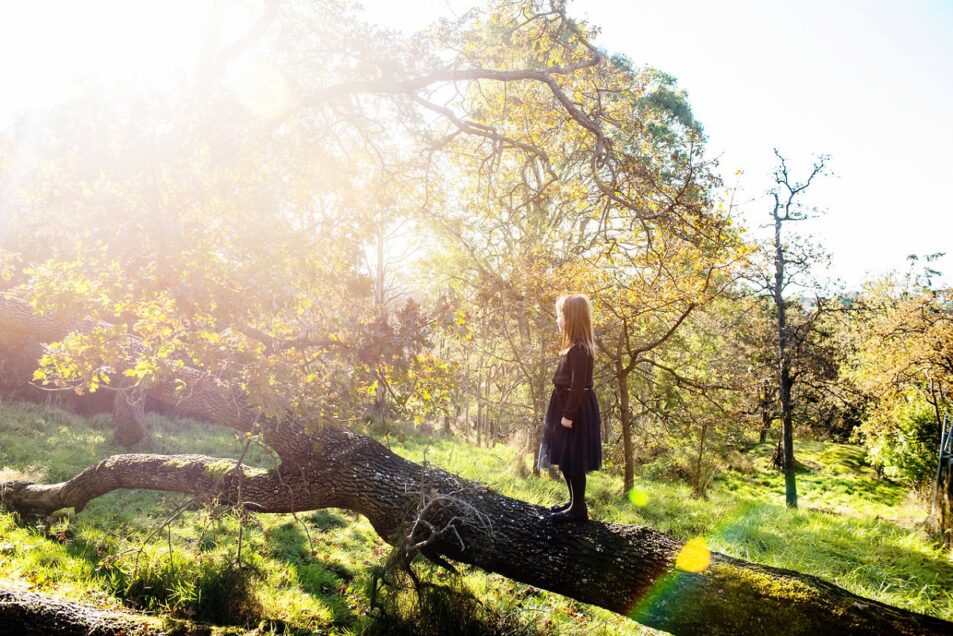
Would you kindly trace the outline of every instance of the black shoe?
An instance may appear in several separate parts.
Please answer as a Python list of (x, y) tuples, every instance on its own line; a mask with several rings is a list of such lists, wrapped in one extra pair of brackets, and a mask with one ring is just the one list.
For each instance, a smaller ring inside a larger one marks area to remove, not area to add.
[(549, 507), (549, 511), (555, 513), (564, 511), (569, 509), (571, 505), (571, 501), (567, 501), (566, 503), (552, 506)]
[(588, 512), (587, 507), (584, 505), (574, 508), (570, 507), (569, 509), (550, 515), (550, 519), (555, 523), (578, 522), (583, 522), (588, 520)]

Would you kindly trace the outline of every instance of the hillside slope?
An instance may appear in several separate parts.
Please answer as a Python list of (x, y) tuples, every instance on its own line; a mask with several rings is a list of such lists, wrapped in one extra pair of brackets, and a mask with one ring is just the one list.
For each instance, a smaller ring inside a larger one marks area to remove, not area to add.
[[(146, 492), (116, 492), (93, 501), (80, 515), (18, 523), (10, 514), (0, 513), (0, 586), (41, 592), (109, 608), (131, 607), (214, 623), (253, 625), (266, 618), (276, 621), (270, 628), (331, 633), (371, 633), (376, 630), (440, 633), (448, 625), (470, 625), (471, 633), (610, 634), (658, 634), (611, 613), (465, 567), (456, 595), (429, 602), (423, 616), (414, 616), (406, 593), (396, 608), (403, 621), (385, 620), (370, 605), (370, 582), (389, 550), (362, 516), (334, 509), (296, 515), (253, 515), (243, 521), (226, 510), (187, 509), (163, 526), (189, 498), (184, 496)], [(693, 499), (687, 486), (640, 478), (632, 500), (620, 497), (621, 479), (603, 472), (591, 473), (587, 492), (593, 517), (607, 521), (648, 524), (681, 538), (702, 540), (712, 549), (758, 562), (814, 574), (864, 596), (953, 621), (953, 560), (931, 545), (917, 524), (927, 510), (897, 485), (876, 479), (859, 448), (805, 441), (797, 447), (805, 469), (799, 475), (801, 510), (789, 510), (783, 506), (783, 478), (768, 467), (768, 447), (757, 448), (716, 479), (708, 500)], [(110, 444), (106, 417), (81, 418), (55, 408), (19, 403), (0, 404), (0, 481), (19, 477), (50, 482), (65, 479), (104, 456), (124, 451)], [(547, 505), (564, 499), (564, 484), (552, 480), (516, 477), (517, 453), (507, 445), (486, 449), (451, 440), (411, 435), (382, 439), (398, 453), (483, 482), (507, 495)], [(149, 416), (150, 437), (136, 447), (135, 452), (194, 453), (236, 458), (242, 443), (232, 432), (187, 421)], [(247, 463), (271, 467), (276, 458), (253, 445)], [(235, 568), (240, 536), (242, 568)]]

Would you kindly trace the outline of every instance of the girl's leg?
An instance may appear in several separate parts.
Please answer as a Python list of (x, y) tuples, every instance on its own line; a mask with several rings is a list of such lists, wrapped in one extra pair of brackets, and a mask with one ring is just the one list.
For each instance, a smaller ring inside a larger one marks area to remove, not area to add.
[(573, 497), (570, 508), (566, 512), (572, 520), (586, 520), (588, 517), (588, 509), (585, 501), (586, 473), (582, 471), (578, 473), (571, 475)]
[(571, 507), (573, 499), (573, 485), (571, 477), (563, 468), (559, 468), (566, 482), (569, 492), (569, 499), (566, 503), (551, 507), (550, 510), (556, 512), (567, 510)]
[(565, 508), (569, 508), (573, 501), (575, 497), (575, 493), (571, 476), (562, 470), (564, 478), (566, 482), (569, 493), (569, 499), (568, 504)]
[(572, 486), (573, 498), (572, 502), (573, 506), (585, 507), (586, 474), (584, 471), (570, 477), (573, 481)]
[(568, 509), (558, 512), (551, 516), (552, 521), (560, 523), (571, 521), (586, 521), (588, 518), (588, 510), (585, 501), (585, 486), (586, 478), (585, 471), (577, 474), (573, 474), (568, 476), (571, 485), (572, 497), (571, 505)]

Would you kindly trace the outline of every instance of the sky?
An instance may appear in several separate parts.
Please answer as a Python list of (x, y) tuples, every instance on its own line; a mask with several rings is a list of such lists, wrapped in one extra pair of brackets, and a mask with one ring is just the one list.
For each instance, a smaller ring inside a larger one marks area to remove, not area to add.
[[(774, 147), (784, 155), (795, 177), (806, 175), (816, 154), (830, 154), (831, 176), (817, 180), (803, 200), (824, 212), (817, 219), (798, 223), (798, 230), (814, 235), (832, 255), (831, 276), (843, 280), (848, 289), (856, 289), (862, 280), (893, 269), (907, 271), (907, 254), (948, 253), (933, 265), (945, 273), (940, 284), (953, 285), (953, 207), (949, 193), (953, 170), (953, 0), (801, 0), (794, 2), (775, 0), (578, 0), (569, 3), (569, 13), (602, 29), (595, 42), (610, 53), (623, 53), (637, 65), (651, 65), (675, 76), (708, 134), (710, 155), (718, 157), (726, 185), (738, 186), (743, 215), (753, 234), (763, 236), (772, 210), (765, 196), (775, 164)], [(412, 12), (389, 0), (364, 0), (369, 15), (397, 29), (411, 31), (438, 16), (460, 15), (475, 3), (470, 0), (416, 0)]]
[[(569, 14), (601, 28), (595, 43), (611, 53), (623, 53), (637, 65), (651, 65), (677, 77), (708, 136), (710, 155), (718, 158), (727, 185), (738, 186), (743, 217), (754, 234), (763, 236), (771, 208), (764, 195), (776, 162), (772, 149), (777, 147), (789, 161), (794, 177), (803, 176), (817, 153), (829, 154), (832, 175), (819, 179), (804, 201), (825, 211), (819, 218), (797, 224), (800, 230), (814, 235), (832, 254), (831, 274), (854, 290), (864, 278), (907, 267), (906, 255), (953, 251), (953, 211), (947, 191), (953, 169), (953, 0), (801, 0), (797, 2), (774, 0), (577, 0), (569, 3)], [(47, 106), (66, 95), (75, 80), (90, 73), (136, 81), (155, 81), (196, 63), (211, 1), (125, 2), (121, 0), (87, 0), (81, 3), (40, 1), (0, 4), (0, 120), (25, 109)], [(363, 0), (369, 19), (408, 33), (441, 16), (453, 17), (466, 11), (474, 0), (414, 0), (411, 12), (407, 3), (390, 0)], [(229, 13), (222, 35), (239, 34), (256, 11)], [(944, 274), (941, 284), (953, 285), (953, 253), (935, 263)]]

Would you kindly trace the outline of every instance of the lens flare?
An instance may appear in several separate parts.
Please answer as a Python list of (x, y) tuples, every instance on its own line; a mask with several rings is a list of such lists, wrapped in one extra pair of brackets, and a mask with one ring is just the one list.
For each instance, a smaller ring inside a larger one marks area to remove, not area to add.
[(677, 568), (690, 572), (701, 572), (711, 563), (711, 554), (704, 537), (696, 537), (688, 541), (683, 547), (676, 558), (675, 564)]
[(280, 70), (268, 64), (257, 62), (239, 66), (227, 75), (226, 83), (233, 91), (241, 105), (256, 116), (268, 120), (279, 119), (287, 113), (291, 105), (292, 99), (291, 85)]
[(649, 494), (648, 490), (640, 486), (635, 486), (628, 492), (628, 499), (634, 506), (643, 507), (647, 505), (649, 500)]

